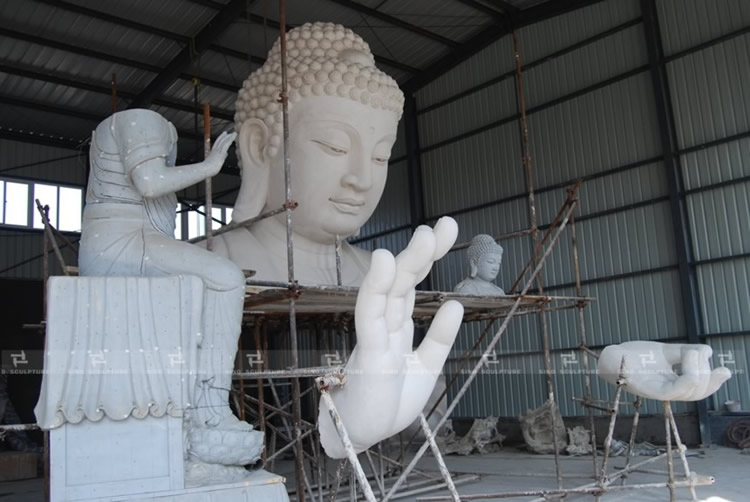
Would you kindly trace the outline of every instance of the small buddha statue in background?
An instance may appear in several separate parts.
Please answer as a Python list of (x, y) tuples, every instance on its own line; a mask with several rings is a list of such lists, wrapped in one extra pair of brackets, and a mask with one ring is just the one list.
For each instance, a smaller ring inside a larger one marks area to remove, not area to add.
[(490, 235), (478, 234), (472, 240), (467, 252), (469, 264), (469, 276), (462, 281), (454, 288), (454, 292), (468, 295), (491, 296), (498, 296), (505, 295), (505, 291), (494, 283), (498, 274), (503, 254), (503, 249)]

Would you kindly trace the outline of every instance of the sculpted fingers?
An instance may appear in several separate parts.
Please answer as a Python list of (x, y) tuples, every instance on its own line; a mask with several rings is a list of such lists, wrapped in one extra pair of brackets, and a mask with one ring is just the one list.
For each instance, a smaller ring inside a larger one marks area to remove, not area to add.
[(456, 337), (463, 318), (463, 306), (459, 303), (455, 301), (448, 301), (438, 310), (424, 339), (417, 350), (419, 359), (426, 370), (436, 372), (440, 370), (444, 364)]
[(458, 235), (458, 226), (456, 222), (453, 218), (447, 216), (439, 219), (434, 227), (433, 231), (436, 243), (433, 257), (433, 261), (436, 261), (442, 258), (451, 248), (454, 244)]
[(393, 255), (386, 250), (380, 249), (373, 252), (369, 270), (359, 290), (355, 308), (355, 321), (358, 344), (362, 344), (363, 348), (388, 348), (388, 328), (386, 324), (387, 305), (388, 295), (394, 282), (396, 271), (396, 264)]

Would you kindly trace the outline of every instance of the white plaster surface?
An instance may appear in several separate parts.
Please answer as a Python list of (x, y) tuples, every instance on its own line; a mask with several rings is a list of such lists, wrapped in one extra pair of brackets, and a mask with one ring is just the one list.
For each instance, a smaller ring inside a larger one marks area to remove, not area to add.
[(169, 277), (51, 277), (48, 283), (48, 315), (44, 374), (40, 398), (35, 409), (38, 424), (45, 429), (58, 427), (65, 422), (97, 421), (107, 417), (114, 420), (165, 416), (182, 417), (184, 409), (189, 406), (195, 383), (196, 356), (202, 328), (203, 282), (195, 276), (173, 276)]
[[(436, 314), (425, 338), (415, 351), (413, 347), (413, 322), (411, 316), (414, 305), (414, 289), (429, 273), (434, 262), (444, 256), (454, 243), (458, 232), (457, 224), (452, 218), (444, 217), (437, 222), (434, 229), (424, 226), (418, 227), (407, 248), (396, 257), (386, 250), (376, 250), (373, 254), (370, 270), (359, 291), (355, 311), (355, 320), (357, 343), (345, 367), (346, 377), (345, 386), (332, 389), (331, 396), (356, 451), (359, 452), (403, 430), (417, 418), (427, 402), (457, 334), (463, 315), (463, 307), (456, 301), (445, 302)], [(321, 400), (319, 416), (320, 441), (327, 455), (336, 458), (345, 458), (345, 451), (329, 414), (328, 406)]]
[(51, 502), (65, 502), (94, 499), (114, 500), (112, 497), (182, 489), (184, 485), (182, 418), (166, 417), (158, 418), (149, 416), (142, 419), (131, 418), (122, 422), (104, 418), (97, 422), (85, 420), (75, 424), (68, 423), (50, 431), (50, 474)]
[(638, 396), (665, 401), (694, 401), (701, 400), (715, 393), (723, 383), (731, 377), (731, 371), (727, 367), (711, 368), (712, 347), (702, 344), (670, 344), (648, 341), (633, 341), (605, 347), (599, 357), (597, 369), (599, 376), (616, 386), (622, 364), (622, 374), (625, 384), (624, 389)]

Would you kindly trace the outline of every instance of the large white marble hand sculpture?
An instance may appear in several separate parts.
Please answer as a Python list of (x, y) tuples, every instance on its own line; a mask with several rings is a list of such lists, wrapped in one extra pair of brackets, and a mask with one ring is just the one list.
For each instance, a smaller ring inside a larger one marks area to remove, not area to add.
[(625, 390), (641, 397), (667, 401), (694, 401), (701, 400), (715, 393), (723, 383), (731, 377), (731, 372), (725, 366), (711, 370), (710, 360), (712, 353), (711, 346), (700, 344), (670, 344), (648, 341), (633, 341), (607, 346), (602, 352), (598, 361), (598, 375), (616, 386), (622, 364), (622, 374), (625, 384)]
[[(428, 274), (434, 262), (446, 254), (456, 240), (457, 224), (453, 219), (446, 217), (439, 220), (433, 230), (423, 225), (416, 230), (407, 248), (395, 258), (387, 250), (377, 250), (373, 253), (370, 269), (359, 291), (355, 312), (355, 320), (357, 343), (345, 368), (346, 382), (344, 386), (331, 391), (331, 395), (355, 449), (359, 452), (403, 430), (415, 420), (426, 404), (456, 336), (463, 316), (463, 306), (455, 301), (448, 301), (439, 309), (425, 338), (416, 350), (412, 350), (413, 334), (412, 312), (414, 307), (415, 288)], [(321, 442), (327, 454), (333, 458), (345, 458), (345, 450), (331, 419), (326, 404), (321, 400), (319, 418)]]

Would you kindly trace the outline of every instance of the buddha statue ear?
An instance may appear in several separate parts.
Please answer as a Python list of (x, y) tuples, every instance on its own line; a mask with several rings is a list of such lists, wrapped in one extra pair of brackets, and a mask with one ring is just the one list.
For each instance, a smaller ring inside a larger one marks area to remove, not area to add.
[(270, 166), (266, 151), (266, 143), (269, 138), (268, 128), (264, 122), (256, 118), (249, 118), (242, 124), (236, 141), (241, 163), (241, 185), (232, 215), (232, 221), (240, 222), (258, 216), (265, 206), (270, 172)]
[(470, 260), (470, 277), (472, 278), (476, 278), (478, 272), (478, 268), (477, 264), (474, 260)]

